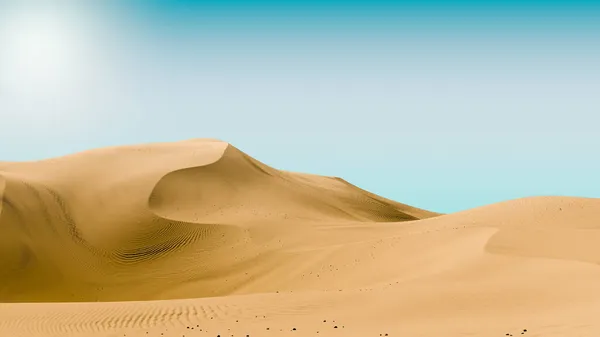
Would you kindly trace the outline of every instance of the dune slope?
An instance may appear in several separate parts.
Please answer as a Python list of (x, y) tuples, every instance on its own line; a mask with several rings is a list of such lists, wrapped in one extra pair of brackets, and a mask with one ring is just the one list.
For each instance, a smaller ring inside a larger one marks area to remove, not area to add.
[[(5, 164), (0, 171), (0, 299), (0, 311), (0, 335), (25, 336), (363, 336), (597, 336), (600, 332), (595, 320), (600, 308), (600, 199), (544, 197), (518, 199), (453, 214), (440, 215), (382, 198), (336, 178), (286, 172), (267, 166), (226, 143), (213, 140), (194, 140), (185, 142), (99, 149), (47, 161)], [(60, 302), (64, 303), (10, 303), (6, 302)]]
[[(178, 143), (95, 150), (52, 160), (32, 163), (15, 163), (2, 173), (4, 183), (0, 224), (4, 229), (3, 266), (0, 272), (0, 300), (5, 302), (24, 301), (94, 301), (139, 300), (213, 296), (226, 294), (260, 281), (248, 269), (278, 261), (287, 247), (279, 241), (293, 241), (299, 232), (311, 231), (316, 226), (335, 221), (369, 223), (412, 220), (436, 215), (401, 204), (378, 198), (338, 179), (282, 172), (262, 164), (227, 143), (210, 140), (195, 140)], [(155, 280), (148, 284), (141, 281), (149, 278)], [(177, 291), (184, 284), (185, 290)]]

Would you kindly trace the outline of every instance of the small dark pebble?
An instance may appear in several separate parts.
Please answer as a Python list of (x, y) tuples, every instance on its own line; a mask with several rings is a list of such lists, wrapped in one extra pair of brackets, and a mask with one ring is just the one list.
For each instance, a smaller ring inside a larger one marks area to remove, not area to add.
[(296, 331), (296, 328), (291, 329), (294, 331)]
[(337, 327), (339, 326), (334, 326), (335, 329), (339, 328)]

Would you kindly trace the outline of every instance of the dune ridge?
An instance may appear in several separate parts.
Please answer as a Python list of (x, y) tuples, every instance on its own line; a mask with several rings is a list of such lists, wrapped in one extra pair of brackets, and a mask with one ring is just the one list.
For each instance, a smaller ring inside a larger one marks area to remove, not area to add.
[(4, 163), (0, 169), (0, 336), (143, 336), (246, 335), (343, 336), (461, 336), (468, 335), (597, 336), (595, 313), (600, 310), (600, 247), (600, 199), (564, 197), (528, 197), (446, 215), (419, 209), (372, 194), (338, 177), (328, 177), (278, 170), (263, 163), (227, 143), (211, 139), (195, 139), (186, 141), (104, 148), (41, 161)]

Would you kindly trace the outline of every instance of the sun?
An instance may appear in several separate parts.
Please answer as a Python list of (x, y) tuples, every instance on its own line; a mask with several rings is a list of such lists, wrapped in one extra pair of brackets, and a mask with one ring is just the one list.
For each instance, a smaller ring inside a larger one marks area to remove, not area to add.
[(9, 28), (12, 32), (11, 41), (9, 39), (8, 51), (13, 53), (15, 64), (19, 71), (40, 75), (40, 77), (49, 76), (55, 76), (66, 68), (68, 64), (68, 59), (73, 50), (74, 46), (70, 45), (68, 31), (57, 22), (50, 21), (46, 18), (29, 18), (15, 23)]
[(55, 92), (74, 84), (79, 72), (78, 68), (85, 62), (83, 41), (78, 35), (80, 28), (73, 24), (73, 20), (67, 15), (50, 7), (39, 7), (18, 8), (3, 14), (0, 18), (0, 80), (5, 88), (10, 91), (28, 93), (34, 91), (38, 94)]

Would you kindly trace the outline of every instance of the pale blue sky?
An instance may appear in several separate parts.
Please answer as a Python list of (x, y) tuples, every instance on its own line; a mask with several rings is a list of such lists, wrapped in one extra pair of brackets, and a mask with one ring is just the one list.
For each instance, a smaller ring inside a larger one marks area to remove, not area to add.
[(440, 212), (451, 212), (514, 198), (535, 195), (571, 195), (600, 197), (600, 183), (596, 177), (600, 164), (595, 154), (600, 145), (598, 108), (600, 104), (600, 6), (583, 2), (493, 2), (475, 7), (467, 2), (357, 2), (304, 2), (275, 6), (266, 1), (213, 3), (193, 1), (124, 1), (34, 2), (26, 1), (0, 1), (0, 160), (12, 161), (41, 159), (101, 146), (209, 137), (226, 140), (265, 163), (280, 169), (338, 176), (371, 191), (399, 201)]

